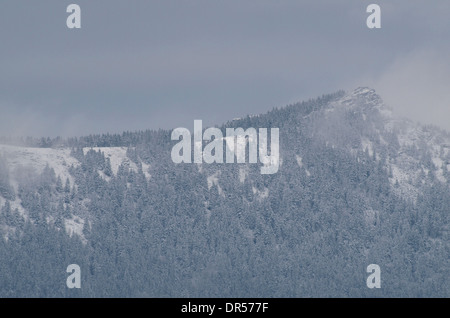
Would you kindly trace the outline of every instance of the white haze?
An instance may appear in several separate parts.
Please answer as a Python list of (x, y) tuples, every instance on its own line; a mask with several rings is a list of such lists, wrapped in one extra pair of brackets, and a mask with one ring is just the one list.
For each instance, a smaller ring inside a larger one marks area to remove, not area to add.
[(379, 78), (373, 81), (373, 86), (382, 97), (386, 103), (390, 105), (400, 115), (422, 123), (437, 125), (450, 131), (450, 66), (449, 61), (450, 51), (445, 54), (432, 50), (419, 50), (397, 59), (395, 62), (384, 70)]

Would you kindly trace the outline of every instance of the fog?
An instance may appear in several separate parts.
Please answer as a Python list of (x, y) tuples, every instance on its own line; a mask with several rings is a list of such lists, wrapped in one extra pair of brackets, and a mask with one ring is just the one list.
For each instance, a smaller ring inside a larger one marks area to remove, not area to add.
[(37, 2), (22, 2), (3, 0), (0, 13), (0, 135), (67, 136), (188, 126), (196, 119), (202, 119), (205, 125), (218, 124), (236, 117), (265, 112), (273, 108), (342, 89), (351, 90), (359, 86), (373, 86), (399, 114), (449, 129), (449, 94), (445, 91), (449, 84), (449, 41), (450, 27), (447, 14), (450, 10), (450, 2), (445, 0), (428, 3), (421, 1), (377, 1), (381, 8), (381, 29), (371, 30), (366, 27), (366, 7), (371, 1), (304, 1), (238, 0), (222, 1), (196, 0), (149, 1), (133, 0), (133, 5), (123, 0), (74, 1), (82, 8), (81, 30), (69, 30), (66, 25), (68, 1), (45, 0)]

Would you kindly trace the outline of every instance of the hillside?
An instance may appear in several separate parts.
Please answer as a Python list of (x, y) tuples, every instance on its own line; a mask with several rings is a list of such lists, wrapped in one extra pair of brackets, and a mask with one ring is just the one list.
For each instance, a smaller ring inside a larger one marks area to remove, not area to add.
[[(173, 164), (170, 155), (171, 146), (170, 131), (127, 132), (120, 135), (97, 135), (65, 140), (27, 140), (19, 145), (0, 144), (0, 269), (0, 296), (18, 297), (108, 297), (113, 296), (160, 297), (450, 297), (449, 269), (450, 155), (450, 133), (434, 127), (421, 125), (396, 116), (375, 91), (369, 88), (358, 88), (350, 93), (339, 92), (274, 110), (268, 113), (230, 121), (218, 128), (278, 127), (280, 131), (280, 168), (275, 175), (261, 175), (256, 164)], [(79, 264), (83, 270), (83, 288), (78, 291), (65, 289), (65, 268), (72, 263)], [(366, 266), (372, 263), (379, 264), (382, 270), (382, 288), (374, 291), (366, 287)]]

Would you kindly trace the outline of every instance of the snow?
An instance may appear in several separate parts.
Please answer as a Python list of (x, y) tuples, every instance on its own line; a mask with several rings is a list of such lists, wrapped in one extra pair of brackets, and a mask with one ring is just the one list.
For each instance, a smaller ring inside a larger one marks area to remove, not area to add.
[(143, 172), (145, 176), (148, 180), (151, 178), (151, 174), (149, 173), (150, 165), (145, 163), (142, 161), (141, 160), (142, 168)]
[(81, 218), (77, 216), (74, 216), (70, 219), (65, 219), (65, 229), (67, 234), (68, 234), (71, 238), (74, 234), (79, 236), (83, 242), (83, 244), (87, 242), (83, 234), (83, 230), (85, 222), (84, 219)]
[[(12, 201), (10, 201), (11, 211), (15, 211), (17, 209), (21, 216), (27, 219), (27, 214), (23, 208), (21, 199), (16, 196), (16, 200)], [(0, 198), (0, 209), (5, 205), (6, 201), (1, 195)]]
[(363, 137), (361, 141), (362, 143), (363, 150), (368, 150), (368, 154), (372, 157), (374, 152), (373, 148), (373, 144), (372, 143), (369, 139)]
[(401, 154), (396, 161), (389, 164), (390, 168), (392, 172), (392, 178), (389, 179), (391, 186), (392, 190), (398, 195), (406, 199), (414, 201), (416, 200), (418, 194), (418, 190), (413, 184), (414, 182), (419, 181), (418, 178), (420, 173), (422, 169), (418, 164), (417, 160), (411, 157), (404, 154)]
[[(73, 186), (74, 180), (68, 171), (72, 164), (75, 168), (80, 165), (79, 161), (70, 155), (71, 150), (68, 148), (42, 148), (24, 147), (5, 145), (0, 145), (0, 154), (6, 157), (11, 178), (11, 183), (17, 192), (17, 183), (15, 177), (16, 172), (18, 168), (31, 168), (38, 173), (41, 173), (47, 165), (55, 171), (56, 176), (60, 177), (64, 185), (67, 178)], [(104, 153), (105, 157), (110, 159), (112, 171), (116, 175), (120, 165), (125, 164), (131, 169), (137, 172), (138, 168), (136, 164), (129, 159), (126, 154), (127, 152), (127, 147), (85, 147), (82, 152), (85, 154), (91, 149), (95, 151), (100, 151)], [(151, 178), (149, 171), (150, 165), (142, 162), (142, 168), (147, 180)], [(107, 182), (109, 179), (105, 174), (99, 173)]]
[(419, 129), (418, 129), (412, 125), (407, 125), (404, 130), (401, 131), (398, 135), (398, 140), (401, 146), (405, 147), (406, 146), (411, 146), (417, 144), (417, 143), (420, 139), (420, 133)]
[(208, 190), (209, 190), (213, 187), (211, 186), (217, 186), (219, 195), (224, 196), (224, 194), (222, 189), (220, 186), (218, 180), (219, 182), (218, 176), (220, 172), (218, 171), (212, 175), (207, 177)]
[(0, 224), (0, 233), (4, 233), (3, 237), (6, 242), (8, 242), (9, 238), (10, 235), (14, 235), (16, 228), (15, 227), (11, 227), (3, 224)]
[(268, 198), (269, 194), (269, 189), (265, 187), (264, 188), (263, 190), (259, 190), (255, 187), (252, 187), (252, 191), (254, 195), (256, 195), (258, 200), (262, 200)]
[[(398, 149), (400, 161), (397, 168), (397, 174), (400, 169), (404, 175), (408, 175), (412, 180), (421, 181), (416, 178), (423, 169), (426, 175), (430, 170), (422, 166), (418, 167), (419, 159), (414, 158), (404, 153), (407, 147), (411, 146), (422, 147), (420, 148), (426, 147), (426, 151), (430, 154), (434, 169), (431, 171), (440, 182), (445, 183), (447, 181), (444, 175), (443, 166), (447, 161), (445, 158), (447, 154), (446, 147), (450, 140), (445, 134), (438, 133), (439, 131), (431, 129), (412, 122), (408, 120), (403, 120), (400, 124), (400, 130), (397, 135), (400, 145), (400, 149)], [(400, 180), (399, 183), (406, 182)], [(419, 150), (423, 152), (424, 148)]]
[[(136, 164), (128, 158), (127, 153), (128, 147), (83, 147), (83, 152), (86, 156), (86, 153), (91, 149), (97, 152), (102, 152), (106, 158), (110, 158), (111, 167), (113, 174), (117, 175), (119, 168), (122, 164), (129, 167), (132, 170), (136, 172), (139, 170)], [(151, 178), (149, 171), (150, 165), (145, 163), (141, 161), (143, 173), (147, 179)], [(99, 171), (100, 174), (106, 181), (110, 181), (108, 177)]]
[(132, 169), (137, 170), (136, 166), (126, 155), (127, 151), (127, 147), (87, 147), (82, 149), (85, 156), (91, 149), (97, 152), (102, 152), (106, 158), (104, 159), (109, 158), (110, 160), (112, 171), (116, 176), (121, 164), (124, 163)]
[(446, 182), (446, 180), (443, 174), (443, 169), (442, 169), (444, 162), (441, 158), (437, 157), (435, 157), (431, 159), (434, 165), (435, 165), (436, 171), (435, 175), (438, 180), (444, 183)]
[[(13, 186), (16, 185), (14, 178), (14, 173), (18, 167), (31, 167), (38, 173), (42, 172), (46, 165), (54, 169), (56, 176), (60, 176), (64, 185), (65, 180), (69, 179), (70, 183), (74, 185), (74, 178), (69, 174), (69, 169), (72, 165), (76, 167), (80, 165), (79, 161), (70, 155), (71, 150), (67, 148), (42, 148), (24, 147), (5, 145), (0, 145), (0, 154), (6, 156)], [(127, 157), (127, 147), (85, 147), (82, 152), (85, 154), (91, 149), (97, 152), (100, 151), (104, 153), (105, 157), (110, 159), (112, 171), (116, 175), (120, 165), (124, 164), (134, 171), (138, 171), (138, 166)], [(149, 171), (150, 165), (142, 162), (142, 168), (146, 178), (151, 179)], [(106, 176), (102, 176), (106, 179)]]
[(311, 175), (310, 171), (307, 169), (305, 169), (305, 172), (308, 177), (312, 176)]
[(301, 156), (297, 155), (296, 154), (296, 159), (299, 166), (299, 167), (303, 167), (302, 158)]
[(4, 145), (0, 145), (0, 154), (6, 156), (10, 173), (12, 185), (16, 187), (17, 185), (14, 178), (17, 168), (24, 167), (31, 167), (39, 173), (41, 173), (47, 165), (55, 171), (56, 176), (60, 176), (64, 184), (65, 180), (68, 178), (72, 185), (74, 182), (73, 177), (69, 174), (69, 169), (73, 164), (74, 168), (80, 164), (78, 160), (70, 156), (70, 149), (35, 148), (29, 147), (23, 147)]
[(239, 167), (239, 181), (242, 183), (244, 183), (246, 178), (248, 177), (248, 167), (244, 166), (246, 167)]
[[(237, 155), (237, 149), (246, 149), (247, 143), (257, 142), (257, 139), (253, 141), (253, 137), (250, 135), (244, 138), (235, 136), (228, 136), (221, 138), (225, 141), (226, 147), (226, 151), (233, 150), (235, 154), (236, 157)], [(235, 161), (236, 163), (236, 158)]]
[(400, 183), (404, 183), (408, 181), (408, 173), (407, 173), (402, 169), (398, 166), (394, 164), (391, 165), (392, 173), (392, 177), (390, 180), (393, 185), (398, 181)]
[[(60, 177), (64, 185), (67, 178), (73, 186), (75, 182), (68, 169), (72, 166), (76, 167), (80, 165), (79, 161), (70, 155), (71, 151), (69, 148), (41, 148), (25, 147), (6, 145), (0, 145), (0, 155), (5, 157), (10, 175), (11, 183), (17, 193), (18, 184), (17, 179), (19, 170), (25, 168), (31, 169), (37, 173), (41, 173), (47, 165), (55, 171), (56, 176)], [(123, 147), (96, 147), (92, 148), (83, 148), (84, 155), (91, 149), (103, 152), (106, 158), (110, 159), (112, 171), (117, 174), (120, 165), (124, 164), (135, 171), (138, 171), (138, 166), (127, 157), (127, 148)], [(75, 216), (65, 220), (65, 230), (70, 236), (75, 235), (79, 235), (83, 242), (87, 242), (82, 233), (85, 222), (80, 216)], [(16, 209), (26, 220), (28, 217), (28, 212), (23, 208), (21, 199), (16, 196), (16, 200), (10, 201), (12, 212)], [(142, 171), (149, 180), (151, 176), (149, 172), (150, 165), (142, 162)], [(107, 182), (110, 178), (101, 171), (98, 172)], [(0, 196), (0, 208), (5, 205), (6, 200)]]
[[(443, 183), (447, 182), (442, 166), (448, 165), (449, 159), (447, 155), (449, 151), (450, 139), (448, 134), (432, 127), (421, 125), (405, 118), (397, 117), (393, 112), (372, 89), (361, 87), (342, 97), (328, 106), (332, 109), (342, 109), (361, 112), (363, 121), (368, 124), (368, 133), (361, 135), (361, 149), (348, 149), (355, 157), (360, 150), (368, 152), (370, 156), (377, 155), (376, 160), (381, 160), (378, 149), (388, 150), (388, 160), (385, 168), (392, 170), (392, 176), (389, 180), (393, 191), (404, 198), (413, 200), (417, 199), (418, 191), (415, 184), (427, 182), (419, 179), (424, 175), (421, 171), (433, 173), (439, 181)], [(388, 144), (387, 139), (392, 134), (396, 135), (399, 145), (396, 149), (387, 149)], [(434, 166), (430, 170), (424, 167), (422, 157), (425, 153), (430, 156)], [(372, 119), (371, 115), (375, 109), (380, 116)], [(297, 157), (297, 163), (304, 168), (301, 157)], [(412, 146), (417, 148), (417, 155), (414, 151)]]
[(309, 177), (311, 174), (309, 170), (305, 167), (304, 166), (303, 162), (302, 161), (302, 157), (298, 155), (296, 155), (297, 165), (298, 163), (299, 167), (303, 168), (304, 167), (306, 175)]
[(246, 228), (241, 230), (243, 231), (242, 232), (243, 236), (250, 240), (253, 240), (255, 236), (254, 231), (250, 229)]
[(375, 226), (373, 225), (379, 224), (379, 211), (371, 209), (369, 209), (364, 211), (364, 215), (365, 223), (368, 225)]

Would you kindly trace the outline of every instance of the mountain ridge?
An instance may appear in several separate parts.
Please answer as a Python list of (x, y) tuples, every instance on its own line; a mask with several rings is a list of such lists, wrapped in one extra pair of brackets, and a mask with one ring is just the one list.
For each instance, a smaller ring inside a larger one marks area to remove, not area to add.
[[(88, 297), (94, 296), (257, 297), (349, 297), (448, 296), (449, 243), (450, 169), (450, 140), (447, 132), (396, 117), (373, 89), (361, 87), (349, 93), (338, 92), (262, 114), (228, 122), (220, 127), (280, 127), (280, 168), (277, 174), (262, 176), (255, 164), (174, 164), (170, 159), (170, 132), (161, 130), (113, 135), (90, 136), (66, 141), (71, 146), (48, 148), (0, 146), (0, 233), (1, 273), (0, 295), (37, 295), (56, 296), (67, 295), (67, 290), (60, 286), (65, 277), (51, 274), (77, 261), (87, 275), (87, 288), (73, 295)], [(370, 263), (380, 264), (383, 274), (383, 289), (372, 291), (365, 286), (365, 267)], [(36, 270), (42, 276), (37, 284), (26, 270), (13, 271), (12, 259), (20, 259), (24, 266), (38, 266)], [(120, 278), (121, 285), (110, 280), (111, 275)], [(101, 268), (109, 268), (108, 275)]]

